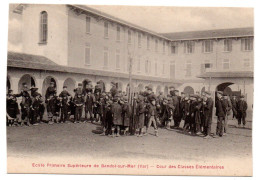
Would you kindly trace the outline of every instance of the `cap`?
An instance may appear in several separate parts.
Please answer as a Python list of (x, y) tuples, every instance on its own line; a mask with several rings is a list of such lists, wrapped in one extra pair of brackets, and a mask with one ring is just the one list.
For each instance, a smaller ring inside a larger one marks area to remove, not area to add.
[(181, 94), (187, 94), (185, 92), (181, 92)]
[(78, 83), (78, 86), (82, 86), (82, 83)]
[(242, 95), (241, 94), (240, 98), (244, 98), (246, 96)]
[(63, 88), (67, 88), (67, 86), (63, 86)]
[(171, 88), (175, 89), (175, 87), (173, 86), (169, 86), (170, 89), (173, 89)]
[(24, 82), (25, 83), (22, 83), (23, 86), (28, 84)]

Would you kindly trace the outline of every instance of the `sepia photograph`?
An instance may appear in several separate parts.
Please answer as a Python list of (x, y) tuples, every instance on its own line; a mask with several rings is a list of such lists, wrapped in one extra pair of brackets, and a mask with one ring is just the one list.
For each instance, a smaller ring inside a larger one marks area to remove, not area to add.
[(244, 7), (155, 6), (98, 5), (80, 4), (37, 4), (9, 3), (7, 67), (6, 82), (6, 113), (7, 173), (44, 174), (96, 174), (145, 175), (253, 176), (252, 144), (253, 113), (254, 99), (254, 8)]

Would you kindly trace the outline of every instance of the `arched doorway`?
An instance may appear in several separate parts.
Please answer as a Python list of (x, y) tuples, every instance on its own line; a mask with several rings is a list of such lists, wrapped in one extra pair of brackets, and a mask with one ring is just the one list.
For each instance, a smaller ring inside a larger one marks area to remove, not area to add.
[(229, 96), (235, 95), (240, 96), (241, 94), (241, 89), (235, 89), (233, 85), (235, 85), (234, 83), (230, 82), (227, 82), (219, 84), (216, 88), (216, 91), (223, 91), (223, 93), (228, 95)]
[(157, 86), (156, 90), (156, 94), (159, 95), (161, 91), (161, 86)]
[(76, 81), (75, 80), (71, 78), (68, 78), (64, 81), (63, 86), (67, 86), (67, 90), (72, 96), (76, 85)]
[(42, 87), (42, 96), (45, 97), (46, 91), (48, 87), (49, 87), (51, 82), (55, 83), (54, 84), (54, 87), (57, 88), (57, 82), (54, 77), (50, 76), (48, 76), (44, 79)]
[(165, 86), (164, 89), (164, 95), (167, 95), (168, 93), (168, 86)]
[(190, 86), (186, 86), (184, 89), (184, 93), (188, 94), (191, 95), (189, 94), (194, 94), (194, 89)]
[(26, 83), (29, 89), (31, 86), (36, 86), (36, 83), (35, 78), (28, 74), (26, 74), (22, 76), (19, 81), (18, 86), (18, 91), (20, 92), (23, 87), (23, 83)]

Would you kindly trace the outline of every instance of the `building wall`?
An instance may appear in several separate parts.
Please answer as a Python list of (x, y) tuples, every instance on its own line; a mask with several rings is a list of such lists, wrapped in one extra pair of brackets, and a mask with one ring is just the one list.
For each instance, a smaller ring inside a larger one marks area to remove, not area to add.
[[(23, 19), (22, 26), (22, 34), (23, 52), (25, 53), (45, 56), (53, 61), (58, 64), (63, 65), (67, 65), (68, 59), (68, 22), (67, 9), (65, 5), (35, 5), (31, 4), (27, 5), (23, 11), (22, 18)], [(48, 14), (48, 39), (46, 44), (40, 44), (40, 13), (45, 10)]]
[[(128, 66), (129, 56), (133, 58), (133, 74), (137, 74), (149, 76), (169, 77), (169, 56), (168, 52), (169, 46), (167, 46), (168, 42), (166, 40), (165, 51), (163, 54), (163, 39), (155, 37), (143, 32), (137, 31), (126, 26), (123, 26), (114, 22), (108, 21), (108, 38), (104, 38), (104, 22), (107, 20), (87, 14), (76, 14), (73, 10), (69, 10), (68, 33), (69, 31), (68, 39), (69, 45), (68, 52), (69, 66), (89, 68), (110, 71), (116, 71), (126, 73), (128, 73)], [(85, 47), (90, 45), (91, 51), (91, 63), (88, 65), (85, 64)], [(107, 49), (109, 55), (108, 68), (104, 69), (104, 49)], [(116, 50), (120, 51), (120, 69), (116, 69)], [(147, 60), (151, 61), (151, 71), (148, 73), (145, 72), (145, 61)], [(90, 33), (86, 33), (86, 16), (90, 16)], [(138, 46), (138, 33), (142, 33), (141, 43), (141, 47)], [(120, 41), (117, 41), (117, 26), (120, 26)], [(131, 44), (128, 43), (128, 30), (131, 30)], [(147, 49), (147, 34), (150, 38), (150, 49)], [(158, 52), (155, 51), (155, 39), (158, 39)], [(139, 72), (137, 66), (138, 62), (138, 58), (140, 58), (141, 64)], [(157, 74), (155, 70), (155, 62), (157, 62)], [(163, 61), (165, 64), (165, 69), (163, 72)]]

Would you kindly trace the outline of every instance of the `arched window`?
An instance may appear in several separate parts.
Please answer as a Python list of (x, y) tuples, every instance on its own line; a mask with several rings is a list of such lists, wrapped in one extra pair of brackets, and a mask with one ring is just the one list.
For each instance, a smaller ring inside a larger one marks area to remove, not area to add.
[(40, 43), (45, 43), (47, 42), (48, 32), (48, 15), (46, 11), (42, 11), (40, 15)]

